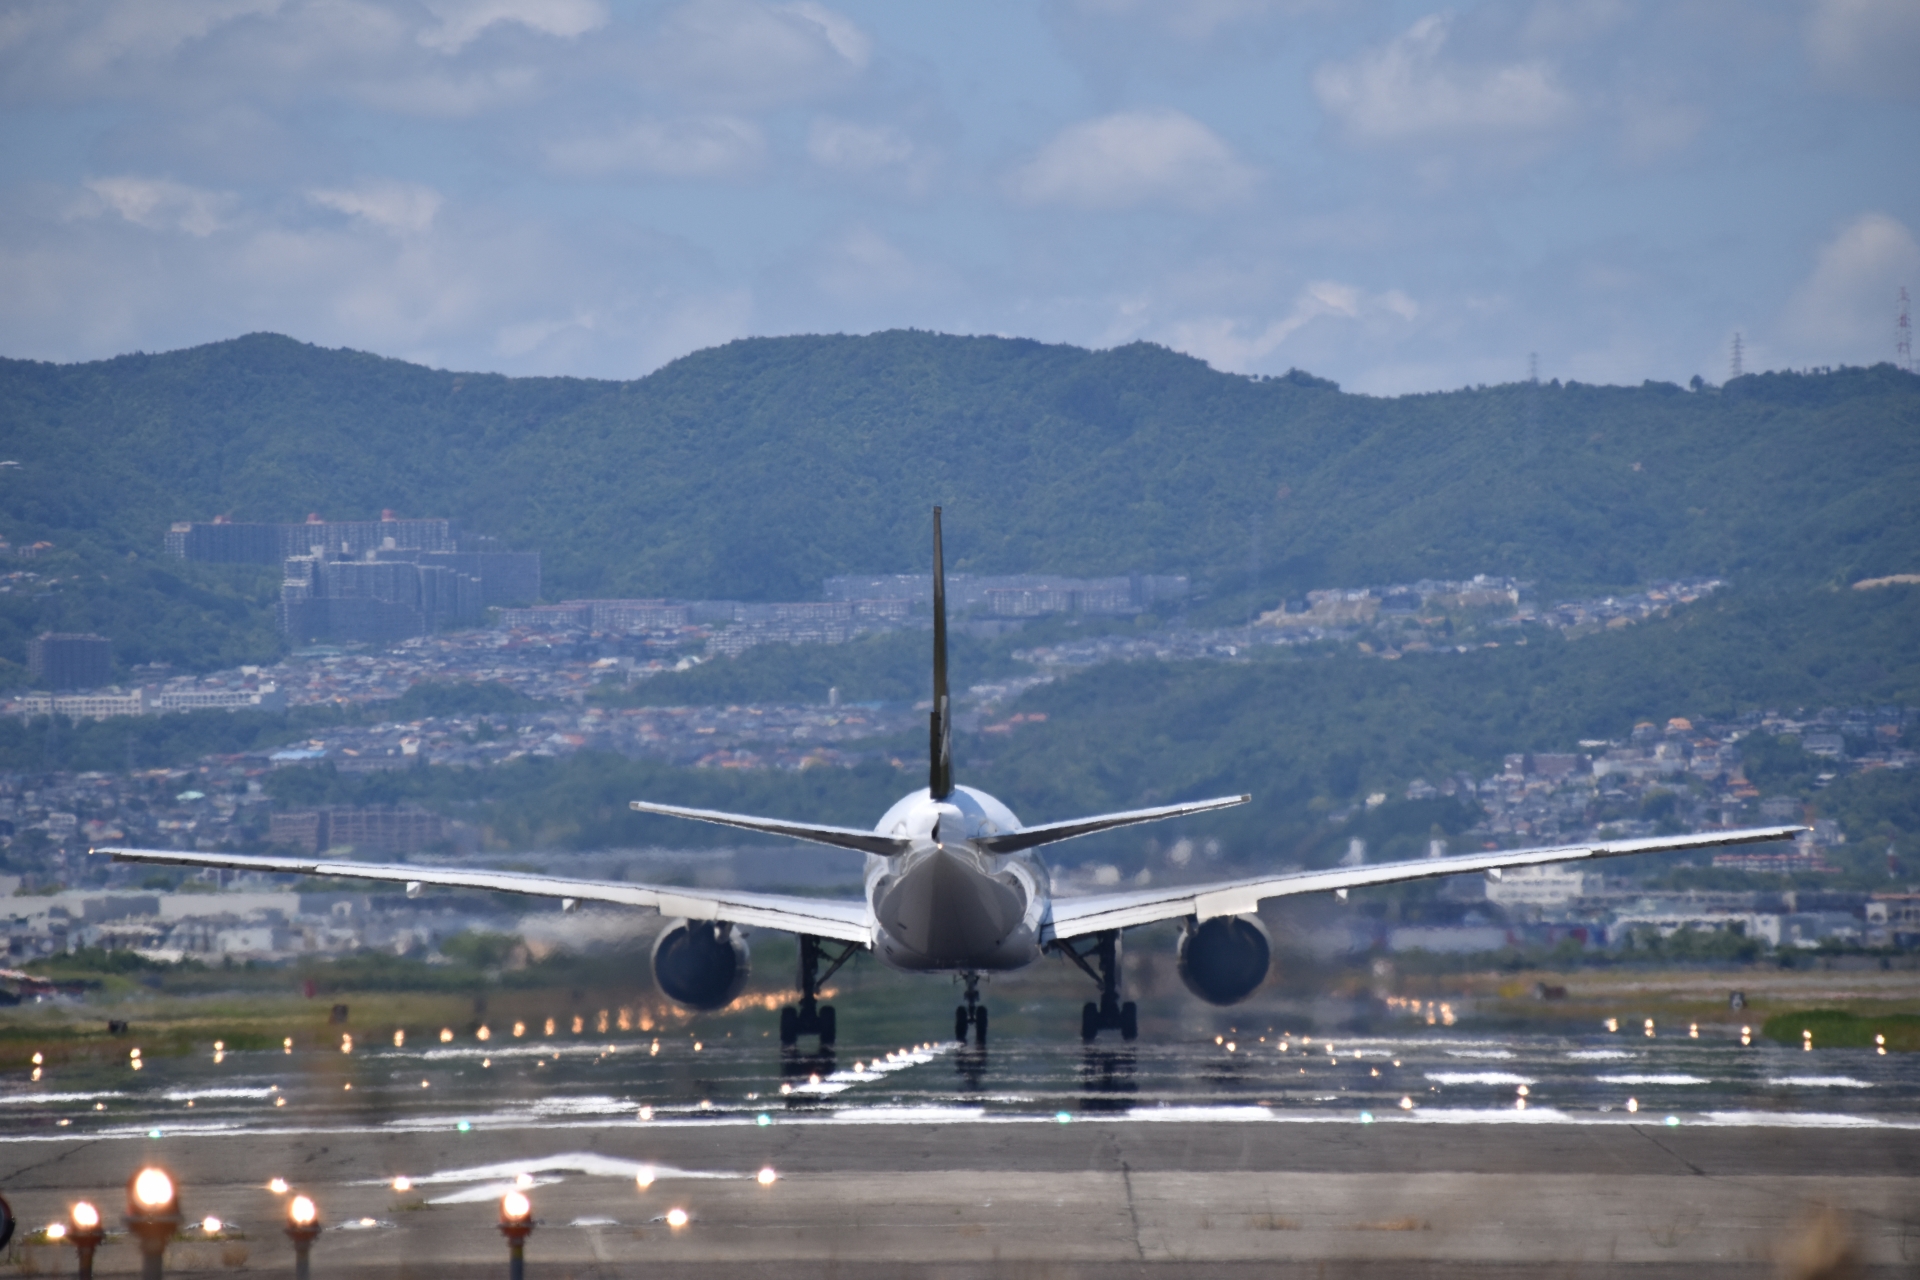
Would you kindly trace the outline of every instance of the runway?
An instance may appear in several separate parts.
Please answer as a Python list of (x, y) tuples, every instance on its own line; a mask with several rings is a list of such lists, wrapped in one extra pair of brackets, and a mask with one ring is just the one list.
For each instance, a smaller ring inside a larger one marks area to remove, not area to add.
[[(169, 1251), (173, 1273), (287, 1273), (277, 1177), (316, 1199), (329, 1226), (314, 1252), (315, 1277), (500, 1275), (506, 1251), (493, 1227), (499, 1195), (525, 1181), (540, 1221), (527, 1252), (531, 1276), (973, 1277), (978, 1276), (1611, 1276), (1704, 1278), (1777, 1275), (1793, 1251), (1849, 1250), (1870, 1277), (1920, 1270), (1920, 1118), (1912, 1057), (1739, 1048), (1725, 1043), (1432, 1035), (1241, 1049), (1206, 1043), (1131, 1047), (1024, 1042), (976, 1053), (932, 1044), (787, 1062), (761, 1044), (566, 1044), (433, 1047), (417, 1052), (233, 1054), (0, 1094), (0, 1183), (29, 1230), (88, 1195), (117, 1215), (121, 1186), (141, 1162), (158, 1159), (178, 1175), (188, 1219), (222, 1218), (218, 1238), (190, 1229)], [(71, 1255), (22, 1237), (13, 1259), (26, 1273), (71, 1272)], [(136, 1257), (123, 1241), (102, 1251), (100, 1274), (132, 1272)]]

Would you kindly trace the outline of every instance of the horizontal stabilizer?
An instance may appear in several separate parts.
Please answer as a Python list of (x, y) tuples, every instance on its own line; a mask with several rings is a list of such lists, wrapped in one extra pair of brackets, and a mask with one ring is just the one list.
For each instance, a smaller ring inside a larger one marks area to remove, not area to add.
[(782, 836), (889, 857), (906, 853), (913, 846), (910, 840), (886, 836), (872, 831), (817, 824), (811, 824), (633, 800), (629, 806), (634, 811), (699, 821), (767, 834)]
[(981, 848), (997, 854), (1006, 854), (1116, 828), (1237, 806), (1250, 800), (1249, 794), (1194, 802), (1100, 815), (1024, 828), (1014, 832), (975, 838), (974, 843)]

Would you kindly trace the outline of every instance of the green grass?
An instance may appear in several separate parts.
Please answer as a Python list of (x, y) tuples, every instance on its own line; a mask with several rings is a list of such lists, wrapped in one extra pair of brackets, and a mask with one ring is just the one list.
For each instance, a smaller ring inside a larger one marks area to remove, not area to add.
[(1804, 1032), (1811, 1031), (1815, 1048), (1870, 1048), (1876, 1045), (1876, 1036), (1884, 1036), (1888, 1051), (1920, 1051), (1920, 1015), (1910, 1014), (1864, 1017), (1843, 1010), (1819, 1009), (1780, 1014), (1766, 1020), (1761, 1030), (1767, 1038), (1786, 1045), (1802, 1044)]

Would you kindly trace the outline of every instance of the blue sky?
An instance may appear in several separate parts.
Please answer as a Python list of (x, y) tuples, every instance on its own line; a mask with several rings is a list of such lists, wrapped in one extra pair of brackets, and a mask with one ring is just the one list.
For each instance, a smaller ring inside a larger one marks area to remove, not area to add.
[(1744, 334), (1748, 369), (1890, 360), (1899, 288), (1920, 291), (1920, 0), (1536, 0), (1456, 5), (1276, 0), (978, 0), (974, 3), (523, 0), (61, 0), (0, 7), (0, 354), (64, 361), (190, 345), (262, 329), (454, 368), (631, 378), (690, 351), (742, 336), (912, 327), (1108, 346), (1144, 338), (1247, 374), (1301, 368), (1380, 395), (1516, 380), (1537, 351), (1541, 376), (1620, 383), (1726, 377), (1731, 335)]

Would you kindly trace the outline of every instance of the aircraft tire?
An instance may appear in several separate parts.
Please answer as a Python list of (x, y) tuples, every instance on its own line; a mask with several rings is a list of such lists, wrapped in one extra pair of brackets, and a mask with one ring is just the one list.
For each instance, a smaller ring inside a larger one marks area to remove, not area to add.
[(954, 1040), (964, 1044), (968, 1038), (968, 1032), (971, 1019), (967, 1008), (963, 1006), (956, 1006), (955, 1017), (955, 1029)]
[(793, 1047), (798, 1042), (798, 1010), (793, 1006), (789, 1005), (782, 1007), (779, 1024), (780, 1042), (783, 1047)]
[(824, 1048), (835, 1044), (837, 1033), (837, 1020), (834, 1006), (820, 1006), (818, 1011), (819, 1025), (819, 1045)]
[(1124, 1041), (1132, 1041), (1136, 1039), (1138, 1033), (1137, 1016), (1137, 1005), (1133, 1002), (1127, 1002), (1122, 1005), (1120, 1015), (1120, 1032)]
[(984, 1047), (987, 1041), (988, 1027), (988, 1009), (983, 1005), (976, 1008), (974, 1016), (974, 1040), (976, 1047)]
[(1081, 1034), (1083, 1042), (1091, 1043), (1097, 1038), (1099, 1027), (1099, 1007), (1093, 1002), (1086, 1002), (1083, 1007), (1082, 1013)]

